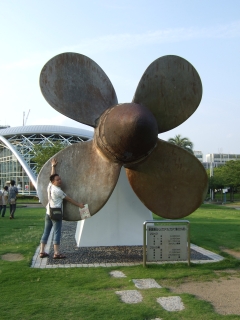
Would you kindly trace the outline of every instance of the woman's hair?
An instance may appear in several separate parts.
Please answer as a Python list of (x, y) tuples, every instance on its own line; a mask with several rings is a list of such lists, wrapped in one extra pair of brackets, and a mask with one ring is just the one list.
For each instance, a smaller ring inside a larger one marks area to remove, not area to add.
[(8, 186), (4, 186), (4, 190), (7, 191), (8, 190)]
[(57, 174), (52, 174), (50, 177), (50, 181), (53, 182), (56, 176), (60, 176)]

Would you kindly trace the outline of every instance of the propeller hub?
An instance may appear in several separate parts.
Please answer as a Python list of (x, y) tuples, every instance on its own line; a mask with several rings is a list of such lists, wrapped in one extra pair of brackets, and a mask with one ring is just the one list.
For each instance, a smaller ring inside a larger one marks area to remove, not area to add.
[(142, 105), (134, 103), (126, 103), (122, 104), (119, 104), (105, 111), (99, 119), (99, 124), (96, 130), (94, 138), (97, 145), (106, 156), (124, 164), (135, 162), (140, 160), (147, 156), (154, 148), (157, 142), (158, 128), (156, 120), (152, 113)]

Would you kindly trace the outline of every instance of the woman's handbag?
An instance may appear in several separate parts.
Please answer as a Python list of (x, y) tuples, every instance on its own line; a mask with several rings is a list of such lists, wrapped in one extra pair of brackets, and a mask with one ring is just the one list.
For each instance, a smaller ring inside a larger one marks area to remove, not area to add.
[(49, 203), (49, 210), (50, 218), (53, 220), (57, 221), (61, 221), (63, 219), (63, 215), (62, 210), (61, 208), (51, 208)]
[(51, 220), (59, 221), (63, 220), (63, 212), (61, 207), (57, 207), (51, 208), (50, 206), (51, 192), (51, 188), (50, 186), (48, 194), (49, 206), (49, 213)]

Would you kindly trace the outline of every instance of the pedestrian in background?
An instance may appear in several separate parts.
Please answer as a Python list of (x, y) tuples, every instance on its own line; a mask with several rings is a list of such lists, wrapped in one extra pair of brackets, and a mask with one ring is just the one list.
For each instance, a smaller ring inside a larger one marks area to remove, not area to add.
[(3, 203), (2, 199), (3, 193), (1, 189), (0, 192), (0, 215), (3, 208)]
[(0, 216), (4, 217), (5, 216), (6, 208), (6, 207), (8, 203), (8, 186), (5, 186), (2, 193), (2, 215)]
[(14, 215), (16, 210), (16, 200), (18, 192), (18, 190), (16, 186), (15, 185), (15, 181), (13, 180), (10, 181), (10, 186), (8, 192), (9, 193), (8, 198), (10, 206), (10, 219), (14, 219)]

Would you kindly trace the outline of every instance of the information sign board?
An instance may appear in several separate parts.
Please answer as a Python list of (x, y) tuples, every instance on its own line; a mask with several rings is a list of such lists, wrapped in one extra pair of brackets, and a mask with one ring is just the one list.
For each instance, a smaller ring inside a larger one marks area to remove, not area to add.
[(188, 259), (188, 225), (178, 224), (175, 225), (171, 224), (168, 225), (163, 225), (159, 226), (149, 225), (147, 227), (147, 261), (182, 261)]

